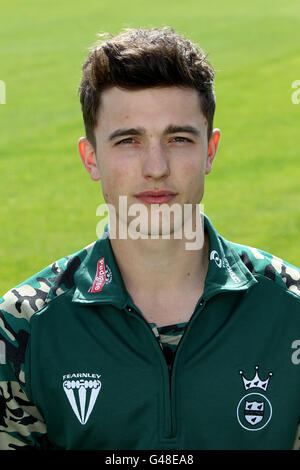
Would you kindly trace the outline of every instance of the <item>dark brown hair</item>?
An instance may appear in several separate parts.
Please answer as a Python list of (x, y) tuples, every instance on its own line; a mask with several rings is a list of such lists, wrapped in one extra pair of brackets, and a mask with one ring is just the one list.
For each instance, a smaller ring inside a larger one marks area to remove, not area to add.
[(194, 88), (199, 92), (201, 109), (208, 122), (208, 140), (211, 135), (213, 127), (213, 118), (215, 110), (215, 96), (213, 88), (214, 70), (207, 60), (204, 52), (189, 40), (178, 34), (170, 27), (145, 29), (128, 29), (116, 36), (104, 34), (99, 34), (100, 39), (90, 50), (87, 58), (82, 67), (83, 75), (78, 89), (86, 133), (86, 137), (96, 150), (96, 144), (94, 130), (97, 124), (97, 118), (101, 95), (104, 90), (113, 86), (130, 90), (162, 86), (182, 86)]

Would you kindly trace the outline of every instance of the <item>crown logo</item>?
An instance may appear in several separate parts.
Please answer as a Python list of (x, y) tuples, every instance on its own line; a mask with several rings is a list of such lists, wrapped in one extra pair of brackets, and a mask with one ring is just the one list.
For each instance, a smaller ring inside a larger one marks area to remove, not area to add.
[(243, 370), (239, 371), (240, 374), (242, 378), (244, 384), (245, 390), (248, 390), (254, 388), (259, 388), (265, 391), (266, 391), (269, 383), (269, 381), (272, 376), (272, 372), (269, 372), (269, 377), (265, 380), (261, 380), (258, 374), (258, 366), (256, 366), (255, 369), (255, 375), (253, 379), (251, 380), (247, 379), (243, 374)]

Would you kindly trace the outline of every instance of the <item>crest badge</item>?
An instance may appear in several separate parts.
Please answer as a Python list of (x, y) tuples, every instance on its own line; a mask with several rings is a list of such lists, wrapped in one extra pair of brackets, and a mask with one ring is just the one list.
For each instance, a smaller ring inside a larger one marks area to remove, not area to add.
[(272, 406), (269, 400), (262, 392), (266, 392), (271, 378), (273, 374), (269, 371), (269, 376), (266, 380), (262, 380), (259, 376), (258, 371), (258, 366), (256, 366), (254, 378), (250, 380), (245, 377), (243, 371), (239, 371), (243, 382), (244, 388), (247, 391), (252, 391), (242, 397), (237, 407), (237, 418), (240, 425), (245, 429), (251, 431), (257, 431), (263, 429), (269, 422), (272, 416)]

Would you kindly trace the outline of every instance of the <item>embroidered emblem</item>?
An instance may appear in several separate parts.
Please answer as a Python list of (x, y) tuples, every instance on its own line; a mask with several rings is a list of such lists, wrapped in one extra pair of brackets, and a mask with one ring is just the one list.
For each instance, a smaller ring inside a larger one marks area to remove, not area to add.
[[(268, 398), (263, 394), (257, 391), (252, 391), (251, 393), (247, 393), (240, 401), (237, 407), (237, 418), (240, 425), (245, 429), (251, 431), (257, 431), (263, 429), (269, 422), (272, 416), (272, 407)], [(244, 375), (243, 371), (239, 371), (243, 382), (245, 391), (258, 389), (266, 392), (269, 384), (270, 378), (274, 375), (270, 371), (269, 376), (265, 381), (261, 379), (258, 374), (258, 365), (255, 368), (255, 377), (251, 380), (247, 379)]]
[(68, 374), (63, 376), (63, 388), (74, 413), (77, 418), (82, 425), (86, 425), (94, 406), (102, 385), (99, 379), (101, 375), (97, 374), (81, 373), (77, 373), (75, 374)]
[(214, 251), (211, 251), (210, 256), (210, 260), (214, 260), (217, 266), (220, 268), (222, 267), (222, 261), (219, 256), (218, 252), (216, 250), (212, 250)]
[(96, 274), (93, 283), (92, 287), (87, 291), (91, 293), (96, 293), (100, 292), (105, 284), (109, 284), (112, 280), (112, 274), (111, 270), (109, 266), (105, 265), (104, 257), (100, 259), (99, 259), (97, 263)]
[(231, 267), (226, 257), (224, 255), (221, 259), (219, 255), (219, 254), (216, 250), (212, 250), (210, 254), (210, 260), (214, 260), (216, 264), (219, 268), (226, 268), (230, 276), (235, 283), (240, 283), (241, 281), (240, 279), (235, 273)]

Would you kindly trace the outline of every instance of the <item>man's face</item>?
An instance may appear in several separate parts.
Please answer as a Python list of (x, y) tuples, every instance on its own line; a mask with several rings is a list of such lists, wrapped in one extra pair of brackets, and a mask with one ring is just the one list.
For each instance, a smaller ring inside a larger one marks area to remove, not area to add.
[[(116, 87), (103, 91), (95, 134), (97, 149), (93, 156), (94, 165), (92, 178), (101, 180), (102, 190), (105, 201), (115, 207), (118, 215), (119, 196), (127, 196), (128, 207), (134, 203), (144, 204), (150, 212), (151, 205), (164, 202), (170, 205), (177, 203), (183, 207), (184, 204), (199, 204), (202, 199), (204, 191), (205, 174), (209, 173), (219, 140), (219, 132), (216, 128), (208, 144), (207, 137), (207, 122), (201, 110), (198, 92), (192, 88), (175, 87), (148, 88), (135, 91), (122, 90)], [(160, 198), (141, 196), (144, 191), (170, 191), (171, 195)], [(94, 149), (86, 146), (85, 155)]]

